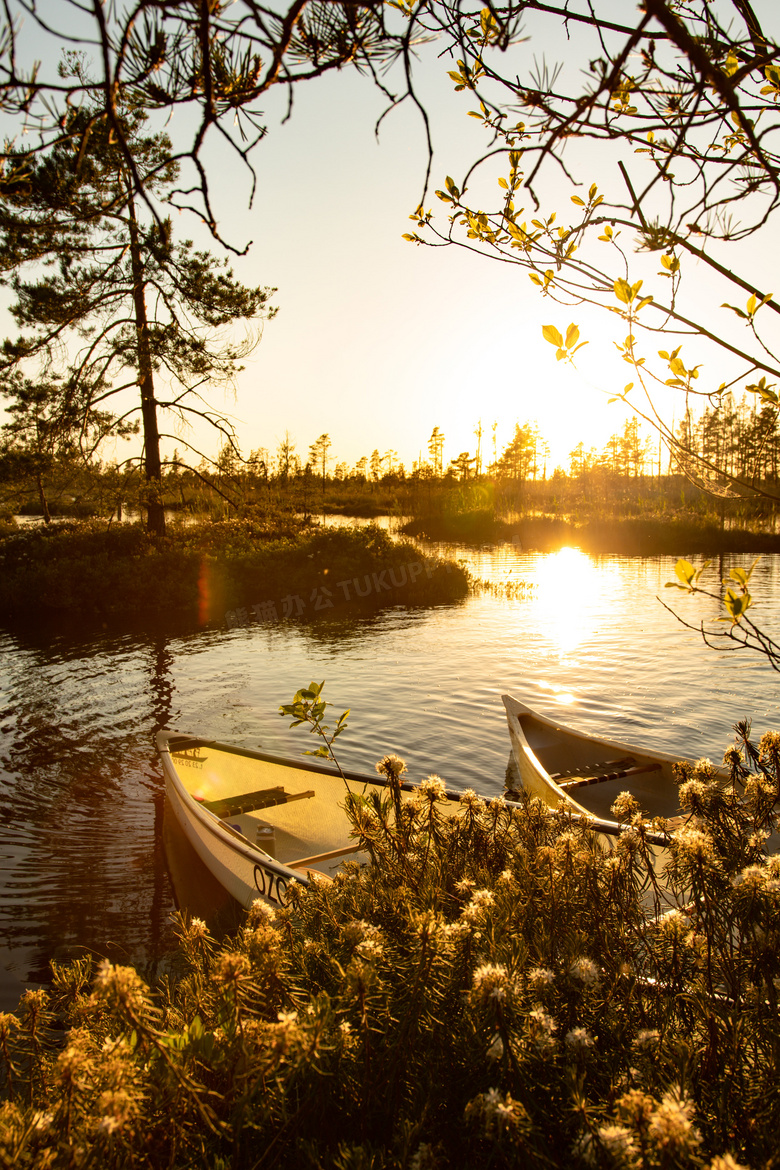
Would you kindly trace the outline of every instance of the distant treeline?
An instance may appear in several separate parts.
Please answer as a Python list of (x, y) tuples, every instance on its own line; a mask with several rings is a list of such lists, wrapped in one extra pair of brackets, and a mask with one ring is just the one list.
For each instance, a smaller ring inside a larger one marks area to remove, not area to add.
[[(436, 426), (427, 444), (429, 459), (418, 458), (408, 470), (393, 451), (362, 457), (351, 467), (330, 457), (331, 439), (324, 433), (311, 445), (305, 462), (298, 454), (288, 433), (273, 454), (266, 448), (252, 449), (246, 459), (232, 446), (225, 446), (212, 464), (205, 460), (196, 468), (186, 466), (176, 451), (163, 469), (163, 501), (167, 510), (221, 518), (257, 511), (292, 511), (304, 514), (341, 513), (368, 517), (383, 514), (417, 518), (479, 512), (510, 521), (514, 515), (537, 514), (562, 517), (681, 515), (725, 524), (773, 523), (780, 496), (780, 432), (775, 408), (756, 409), (754, 401), (731, 402), (704, 411), (696, 422), (688, 413), (676, 430), (692, 460), (644, 437), (636, 419), (628, 420), (600, 451), (580, 444), (570, 453), (567, 467), (551, 467), (549, 446), (534, 423), (516, 424), (512, 440), (499, 453), (493, 425), (490, 436), (480, 423), (475, 431), (476, 449), (444, 461), (445, 435)], [(0, 454), (0, 511), (10, 513), (118, 517), (143, 507), (142, 481), (136, 467), (69, 459), (53, 460), (43, 469)], [(728, 496), (717, 473), (717, 468), (744, 481), (742, 494)], [(706, 481), (686, 473), (696, 457), (705, 457), (714, 469)]]

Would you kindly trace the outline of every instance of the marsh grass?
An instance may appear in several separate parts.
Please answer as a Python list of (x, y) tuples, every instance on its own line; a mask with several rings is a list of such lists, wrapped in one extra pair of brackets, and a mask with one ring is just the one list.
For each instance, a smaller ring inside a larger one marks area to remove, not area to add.
[(377, 766), (391, 781), (386, 797), (347, 796), (354, 833), (372, 858), (369, 865), (347, 864), (334, 882), (315, 882), (281, 910), (257, 902), (237, 935), (218, 945), (201, 920), (178, 919), (179, 949), (162, 980), (149, 988), (133, 969), (85, 960), (54, 969), (51, 989), (26, 992), (17, 1014), (0, 1016), (0, 1052), (4, 1102), (0, 1110), (0, 1165), (19, 1167), (335, 1167), (339, 1170), (511, 1167), (695, 1168), (775, 1165), (780, 1116), (778, 1002), (780, 979), (780, 860), (765, 853), (778, 795), (780, 735), (765, 736), (756, 748), (742, 726), (738, 746), (725, 755), (732, 783), (719, 786), (707, 761), (679, 770), (686, 823), (672, 838), (669, 875), (675, 905), (648, 919), (641, 905), (653, 878), (646, 839), (651, 827), (628, 796), (615, 803), (624, 830), (607, 852), (584, 826), (532, 799), (518, 807), (465, 792), (453, 810), (438, 776), (426, 779), (409, 802), (400, 800), (401, 760), (388, 756)]
[(780, 550), (780, 536), (746, 527), (724, 528), (708, 516), (699, 517), (669, 514), (650, 516), (625, 516), (601, 513), (500, 516), (491, 509), (480, 509), (472, 512), (423, 514), (405, 523), (399, 530), (410, 537), (443, 542), (454, 541), (478, 545), (513, 541), (527, 551), (553, 552), (568, 544), (593, 554), (660, 555), (679, 555), (680, 550), (710, 555), (732, 552), (776, 552)]
[[(167, 537), (153, 541), (139, 524), (112, 525), (89, 522), (16, 531), (0, 541), (0, 614), (9, 617), (53, 611), (91, 614), (117, 623), (130, 616), (176, 613), (219, 624), (230, 610), (270, 601), (278, 604), (285, 596), (299, 594), (307, 604), (315, 590), (330, 587), (334, 609), (347, 595), (355, 608), (354, 591), (338, 590), (336, 583), (396, 569), (398, 580), (406, 579), (401, 567), (420, 561), (424, 554), (410, 541), (394, 541), (374, 524), (359, 528), (323, 529), (307, 525), (285, 513), (262, 518), (199, 523), (171, 529)], [(428, 557), (425, 570), (407, 588), (369, 590), (362, 608), (393, 604), (426, 605), (456, 600), (468, 593), (468, 576), (458, 564)]]

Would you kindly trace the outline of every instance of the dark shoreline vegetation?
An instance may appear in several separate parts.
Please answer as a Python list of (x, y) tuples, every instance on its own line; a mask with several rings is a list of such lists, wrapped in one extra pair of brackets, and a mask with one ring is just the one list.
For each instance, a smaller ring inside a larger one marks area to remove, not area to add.
[[(552, 552), (569, 545), (591, 554), (707, 556), (780, 552), (780, 534), (766, 530), (767, 518), (740, 516), (737, 507), (721, 508), (718, 518), (691, 497), (673, 511), (668, 499), (640, 495), (615, 502), (610, 510), (590, 504), (566, 513), (541, 514), (531, 506), (551, 502), (539, 493), (496, 493), (474, 484), (467, 491), (457, 485), (405, 501), (417, 511), (399, 527), (400, 539), (394, 539), (371, 523), (361, 528), (322, 528), (311, 512), (294, 512), (295, 495), (285, 497), (286, 507), (250, 505), (242, 516), (209, 518), (182, 515), (181, 522), (169, 522), (165, 537), (150, 537), (141, 524), (93, 519), (62, 521), (45, 525), (18, 526), (10, 519), (0, 525), (0, 620), (11, 622), (50, 615), (115, 624), (174, 617), (199, 624), (245, 625), (260, 621), (337, 617), (346, 613), (373, 612), (387, 605), (415, 606), (447, 603), (465, 598), (471, 586), (466, 569), (450, 560), (427, 556), (412, 539), (480, 545), (510, 542), (526, 551)], [(320, 514), (373, 514), (401, 506), (401, 500), (382, 493), (373, 501), (325, 499)]]
[(712, 521), (684, 516), (654, 517), (608, 516), (578, 520), (549, 516), (519, 516), (513, 520), (498, 518), (490, 509), (469, 512), (436, 514), (408, 521), (399, 528), (404, 535), (439, 542), (453, 542), (478, 545), (511, 542), (518, 544), (527, 551), (554, 552), (565, 546), (572, 546), (590, 554), (661, 555), (743, 553), (780, 552), (780, 534), (743, 528), (725, 528)]
[(206, 625), (236, 625), (343, 614), (346, 604), (354, 612), (371, 612), (386, 605), (421, 606), (455, 601), (467, 595), (469, 583), (465, 569), (452, 561), (428, 557), (409, 540), (395, 541), (374, 525), (358, 528), (317, 528), (288, 517), (270, 520), (230, 520), (171, 527), (167, 537), (151, 539), (140, 524), (107, 525), (90, 521), (21, 529), (6, 535), (0, 544), (0, 614), (7, 620), (22, 616), (42, 617), (46, 613), (100, 618), (113, 623), (139, 616), (176, 615)]
[(775, 1166), (780, 1108), (777, 1026), (780, 986), (780, 859), (764, 852), (780, 789), (780, 734), (767, 734), (756, 747), (744, 727), (726, 758), (730, 783), (717, 783), (709, 761), (679, 766), (680, 800), (688, 821), (670, 837), (670, 860), (664, 879), (678, 907), (670, 910), (658, 887), (647, 832), (663, 826), (646, 820), (627, 793), (613, 807), (624, 829), (608, 850), (585, 825), (532, 799), (517, 806), (463, 792), (456, 815), (442, 802), (439, 777), (423, 781), (413, 802), (401, 803), (395, 783), (404, 765), (392, 755), (377, 765), (391, 781), (386, 798), (346, 797), (354, 834), (370, 856), (370, 864), (347, 863), (337, 879), (294, 890), (286, 908), (256, 902), (236, 934), (218, 943), (200, 919), (178, 921), (179, 950), (151, 986), (132, 968), (84, 959), (54, 967), (51, 988), (25, 992), (16, 1014), (0, 1014), (0, 1146), (4, 1165), (35, 1170), (93, 1166), (225, 1170), (298, 1167), (320, 1170), (470, 1170), (527, 1166), (582, 1170), (734, 1170)]

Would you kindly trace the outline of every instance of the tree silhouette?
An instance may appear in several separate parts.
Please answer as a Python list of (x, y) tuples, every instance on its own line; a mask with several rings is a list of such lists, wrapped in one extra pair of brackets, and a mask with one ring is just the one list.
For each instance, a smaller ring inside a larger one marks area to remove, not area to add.
[[(232, 424), (203, 397), (204, 386), (232, 382), (242, 359), (258, 342), (260, 317), (268, 317), (269, 289), (241, 286), (225, 263), (185, 241), (174, 242), (170, 219), (160, 222), (143, 215), (136, 183), (162, 197), (170, 191), (177, 174), (166, 135), (148, 132), (145, 112), (131, 108), (123, 113), (124, 149), (115, 141), (109, 121), (97, 111), (73, 110), (58, 143), (45, 155), (13, 150), (0, 188), (5, 208), (0, 228), (0, 260), (15, 298), (10, 309), (22, 332), (4, 344), (0, 364), (7, 394), (22, 384), (12, 377), (19, 370), (31, 379), (60, 377), (63, 397), (59, 417), (71, 419), (82, 449), (96, 432), (112, 433), (140, 414), (143, 439), (144, 502), (150, 532), (164, 533), (160, 412), (169, 411), (181, 421), (206, 420), (235, 448)], [(227, 328), (240, 321), (253, 322), (256, 329), (239, 342)], [(105, 404), (118, 401), (111, 427)], [(134, 175), (128, 169), (125, 147), (132, 152)], [(135, 392), (135, 403), (127, 406), (125, 392)], [(196, 451), (179, 435), (177, 441)]]

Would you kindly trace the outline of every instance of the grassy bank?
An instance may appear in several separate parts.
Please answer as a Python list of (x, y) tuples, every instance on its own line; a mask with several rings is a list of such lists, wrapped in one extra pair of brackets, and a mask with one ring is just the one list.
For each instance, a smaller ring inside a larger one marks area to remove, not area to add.
[(680, 555), (684, 553), (702, 554), (780, 552), (780, 535), (747, 528), (725, 528), (711, 520), (687, 516), (639, 517), (600, 516), (574, 520), (551, 516), (519, 516), (511, 521), (497, 516), (491, 508), (476, 511), (441, 513), (415, 518), (402, 526), (401, 531), (408, 536), (436, 541), (487, 544), (505, 541), (519, 543), (528, 551), (554, 552), (565, 545), (579, 548), (588, 553), (609, 553), (633, 555)]
[(236, 624), (310, 617), (392, 605), (430, 605), (464, 597), (469, 587), (465, 571), (454, 563), (427, 559), (411, 541), (395, 542), (374, 525), (359, 529), (321, 529), (305, 527), (291, 518), (273, 521), (226, 521), (173, 528), (164, 540), (152, 541), (139, 525), (112, 526), (90, 523), (33, 528), (11, 533), (0, 541), (0, 614), (6, 619), (56, 612), (97, 616), (117, 622), (126, 617), (176, 613), (207, 624)]
[(779, 790), (780, 736), (768, 735), (753, 756), (744, 744), (728, 758), (734, 787), (722, 790), (706, 761), (681, 771), (681, 800), (690, 820), (672, 839), (669, 880), (682, 910), (659, 905), (649, 921), (642, 907), (655, 878), (646, 838), (649, 824), (625, 794), (614, 806), (625, 830), (607, 853), (583, 825), (534, 801), (518, 809), (463, 793), (457, 817), (439, 800), (441, 781), (432, 776), (399, 812), (391, 787), (400, 762), (389, 756), (378, 766), (392, 778), (390, 794), (381, 803), (356, 795), (347, 799), (355, 835), (372, 858), (369, 866), (348, 865), (338, 879), (298, 890), (284, 909), (256, 904), (238, 935), (218, 946), (199, 919), (179, 924), (180, 950), (154, 988), (130, 968), (81, 961), (55, 970), (52, 989), (25, 993), (17, 1016), (0, 1015), (0, 1153), (3, 1165), (32, 1170), (80, 1167), (266, 1170), (472, 1170), (529, 1167), (618, 1170), (731, 1170), (775, 1166), (780, 1110), (777, 1017), (780, 982), (780, 861), (763, 853)]

